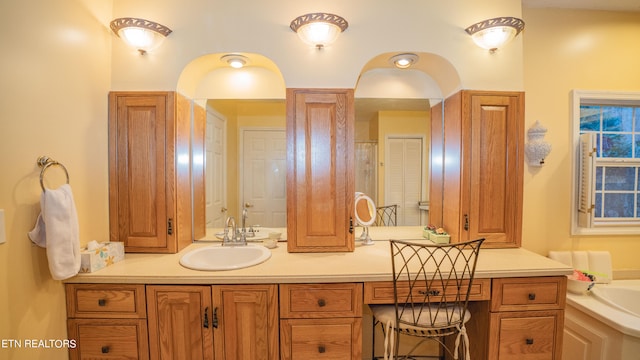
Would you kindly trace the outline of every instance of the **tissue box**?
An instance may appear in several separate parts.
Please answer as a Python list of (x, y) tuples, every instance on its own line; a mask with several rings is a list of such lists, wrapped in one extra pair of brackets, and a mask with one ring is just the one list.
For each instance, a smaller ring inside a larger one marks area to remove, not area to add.
[(108, 242), (104, 243), (100, 243), (98, 248), (91, 250), (83, 249), (81, 252), (81, 264), (80, 273), (87, 273), (94, 272), (116, 262), (124, 259), (124, 247), (123, 242)]
[(425, 229), (423, 229), (423, 231), (422, 236), (427, 239), (429, 239), (432, 233), (433, 235), (434, 233), (434, 231)]
[(448, 234), (438, 234), (434, 232), (429, 234), (429, 240), (430, 240), (435, 243), (440, 244), (448, 244), (450, 241), (450, 235)]

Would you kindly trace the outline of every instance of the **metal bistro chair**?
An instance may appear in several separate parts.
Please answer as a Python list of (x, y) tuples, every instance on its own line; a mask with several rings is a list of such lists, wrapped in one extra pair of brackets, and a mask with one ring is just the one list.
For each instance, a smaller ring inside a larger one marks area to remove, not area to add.
[(386, 206), (376, 207), (376, 217), (374, 225), (377, 226), (397, 226), (397, 209), (398, 205), (390, 205)]
[[(371, 305), (374, 321), (374, 352), (375, 350), (375, 327), (379, 324), (383, 327), (385, 355), (383, 359), (414, 359), (411, 355), (425, 340), (434, 340), (441, 344), (441, 357), (444, 353), (442, 349), (458, 360), (459, 349), (462, 345), (464, 359), (469, 360), (469, 340), (466, 333), (465, 324), (471, 317), (467, 309), (469, 294), (475, 272), (477, 258), (481, 244), (485, 238), (466, 242), (449, 244), (439, 244), (390, 240), (395, 305)], [(398, 352), (400, 334), (423, 338), (405, 355), (399, 357)], [(456, 335), (454, 349), (448, 349), (444, 341), (445, 336)]]

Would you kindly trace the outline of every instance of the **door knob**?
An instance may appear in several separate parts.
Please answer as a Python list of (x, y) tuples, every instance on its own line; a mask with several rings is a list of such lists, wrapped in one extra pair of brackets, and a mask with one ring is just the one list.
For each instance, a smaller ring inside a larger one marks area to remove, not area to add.
[(252, 204), (248, 202), (247, 201), (244, 205), (245, 208), (248, 208), (253, 207), (253, 204)]

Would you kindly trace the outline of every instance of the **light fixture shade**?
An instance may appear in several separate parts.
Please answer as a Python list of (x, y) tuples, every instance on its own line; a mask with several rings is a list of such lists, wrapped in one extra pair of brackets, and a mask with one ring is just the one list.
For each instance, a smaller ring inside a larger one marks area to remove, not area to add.
[(411, 53), (403, 53), (392, 56), (388, 61), (398, 68), (403, 69), (409, 68), (417, 62), (419, 58), (418, 55)]
[(297, 33), (301, 40), (306, 43), (320, 49), (331, 44), (336, 40), (340, 33), (347, 29), (348, 23), (345, 19), (335, 14), (323, 13), (310, 13), (298, 17), (291, 22), (290, 27), (293, 31)]
[(527, 132), (528, 142), (525, 146), (525, 152), (529, 166), (533, 166), (538, 167), (543, 165), (547, 156), (548, 156), (551, 150), (551, 144), (545, 141), (544, 138), (548, 130), (537, 121)]
[(472, 38), (477, 45), (492, 52), (493, 52), (500, 48), (517, 36), (524, 28), (524, 21), (518, 18), (512, 17), (499, 17), (497, 18), (489, 19), (472, 25), (465, 29), (465, 30)]
[(110, 23), (111, 30), (130, 46), (136, 49), (142, 54), (152, 51), (159, 47), (167, 36), (173, 31), (167, 27), (157, 23), (143, 19), (135, 18), (117, 18)]
[(221, 60), (228, 63), (232, 68), (238, 69), (244, 67), (248, 62), (248, 58), (245, 56), (237, 54), (229, 54), (221, 57)]

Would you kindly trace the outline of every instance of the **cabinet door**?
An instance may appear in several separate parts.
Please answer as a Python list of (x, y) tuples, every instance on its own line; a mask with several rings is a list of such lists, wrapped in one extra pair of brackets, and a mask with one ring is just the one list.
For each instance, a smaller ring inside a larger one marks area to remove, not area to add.
[(353, 90), (315, 89), (287, 89), (287, 210), (288, 252), (314, 252), (353, 251), (355, 247), (353, 231), (354, 172), (353, 159), (354, 133), (354, 113)]
[(219, 286), (215, 285), (213, 289), (213, 299), (218, 309), (219, 326), (214, 329), (215, 347), (215, 357), (219, 360), (275, 360), (279, 358), (277, 285), (235, 285)]
[(470, 240), (485, 237), (487, 245), (505, 247), (516, 247), (520, 245), (522, 216), (523, 148), (523, 97), (519, 94), (484, 95), (471, 93), (469, 101), (468, 128), (470, 131), (470, 142), (465, 143), (466, 156), (463, 172), (462, 208), (468, 211), (463, 214), (461, 239)]
[(165, 151), (168, 144), (166, 131), (168, 119), (173, 119), (174, 97), (169, 93), (110, 93), (109, 128), (110, 220), (111, 241), (123, 241), (128, 252), (135, 248), (158, 249), (166, 249), (168, 245), (168, 207), (166, 193), (167, 166), (174, 160), (167, 161)]
[(211, 286), (179, 286), (160, 285), (156, 286), (147, 286), (147, 301), (150, 359), (213, 359), (213, 343), (214, 311), (211, 304)]

